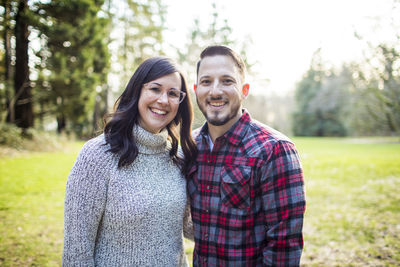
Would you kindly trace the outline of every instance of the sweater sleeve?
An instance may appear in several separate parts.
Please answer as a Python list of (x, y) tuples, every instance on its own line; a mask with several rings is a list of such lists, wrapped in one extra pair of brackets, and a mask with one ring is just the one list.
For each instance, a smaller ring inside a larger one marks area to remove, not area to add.
[(107, 192), (108, 181), (107, 168), (107, 162), (104, 156), (106, 153), (102, 151), (99, 143), (89, 141), (84, 145), (77, 158), (72, 168), (67, 181), (65, 196), (64, 219), (64, 244), (62, 262), (62, 266), (94, 266), (94, 251), (97, 232), (105, 207)]
[(193, 224), (190, 211), (190, 198), (188, 197), (187, 199), (184, 216), (183, 221), (183, 231), (184, 237), (192, 241), (194, 241), (194, 233)]

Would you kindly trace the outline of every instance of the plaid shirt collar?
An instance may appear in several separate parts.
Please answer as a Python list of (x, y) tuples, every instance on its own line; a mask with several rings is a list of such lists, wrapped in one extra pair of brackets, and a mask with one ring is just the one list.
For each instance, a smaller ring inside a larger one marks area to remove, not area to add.
[[(217, 138), (217, 140), (221, 139), (225, 139), (233, 145), (236, 146), (240, 146), (242, 141), (246, 135), (246, 133), (248, 129), (248, 124), (250, 123), (251, 119), (250, 115), (246, 109), (242, 109), (243, 114), (239, 120), (223, 135)], [(200, 136), (204, 139), (202, 140), (207, 140), (208, 130), (208, 124), (209, 123), (205, 122), (200, 131), (199, 138)], [(201, 140), (197, 140), (195, 141), (199, 141)]]

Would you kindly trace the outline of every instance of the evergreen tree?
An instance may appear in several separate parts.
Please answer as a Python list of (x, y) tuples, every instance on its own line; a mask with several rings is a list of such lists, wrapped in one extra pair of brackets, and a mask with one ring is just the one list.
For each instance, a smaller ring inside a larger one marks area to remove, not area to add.
[(28, 51), (29, 43), (28, 36), (29, 38), (30, 12), (27, 0), (16, 1), (4, 0), (1, 3), (3, 13), (1, 17), (2, 23), (1, 27), (2, 33), (1, 35), (4, 52), (2, 60), (2, 83), (3, 91), (1, 95), (1, 103), (4, 107), (5, 112), (2, 115), (2, 121), (6, 118), (7, 122), (14, 123), (21, 128), (26, 129), (33, 126), (34, 121), (33, 106), (32, 89), (29, 77), (30, 72), (29, 65)]
[(295, 92), (296, 110), (293, 116), (293, 131), (295, 135), (302, 136), (343, 136), (347, 134), (347, 130), (345, 126), (344, 119), (348, 105), (349, 91), (349, 86), (351, 86), (351, 73), (345, 69), (338, 74), (328, 70), (324, 70), (319, 50), (314, 55), (310, 68), (298, 85)]
[(37, 96), (43, 108), (52, 111), (56, 118), (59, 132), (66, 130), (80, 134), (92, 132), (91, 127), (92, 115), (97, 88), (106, 82), (109, 63), (108, 43), (109, 19), (100, 13), (104, 0), (59, 0), (44, 4), (39, 4), (37, 12), (42, 18), (38, 24), (43, 47), (38, 54), (41, 60), (40, 64), (41, 70), (38, 89), (43, 92)]
[(11, 90), (13, 82), (11, 81), (12, 77), (11, 52), (11, 30), (11, 26), (12, 14), (11, 10), (12, 6), (10, 0), (2, 0), (1, 5), (4, 11), (3, 16), (1, 16), (1, 36), (3, 37), (3, 41), (4, 53), (1, 58), (0, 62), (0, 70), (1, 76), (0, 80), (2, 83), (2, 90), (0, 90), (0, 105), (2, 108), (0, 109), (4, 111), (4, 114), (1, 114), (3, 118), (1, 120), (2, 122), (5, 118), (7, 122), (14, 122), (14, 108), (10, 108), (10, 101), (13, 94)]
[(28, 38), (29, 34), (28, 27), (29, 22), (28, 15), (29, 9), (27, 0), (19, 1), (17, 14), (15, 20), (15, 27), (16, 57), (14, 80), (14, 96), (15, 100), (14, 104), (15, 114), (15, 122), (18, 127), (26, 129), (33, 126), (34, 120), (33, 110), (32, 89), (29, 78), (29, 69), (28, 48), (29, 42)]

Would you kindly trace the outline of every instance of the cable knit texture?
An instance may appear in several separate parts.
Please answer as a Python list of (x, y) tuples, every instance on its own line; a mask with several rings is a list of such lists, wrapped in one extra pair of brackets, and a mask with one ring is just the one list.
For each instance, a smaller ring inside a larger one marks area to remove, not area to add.
[[(186, 182), (178, 167), (171, 160), (169, 154), (170, 144), (167, 138), (169, 133), (165, 130), (158, 134), (151, 134), (139, 126), (135, 126), (133, 130), (139, 153), (132, 165), (118, 169), (118, 157), (110, 152), (106, 152), (110, 146), (105, 144), (104, 134), (88, 141), (81, 150), (74, 164), (67, 181), (65, 200), (65, 212), (63, 266), (188, 266), (183, 248), (183, 242), (182, 231), (188, 216), (186, 189)], [(186, 229), (192, 235), (191, 228), (189, 224)]]

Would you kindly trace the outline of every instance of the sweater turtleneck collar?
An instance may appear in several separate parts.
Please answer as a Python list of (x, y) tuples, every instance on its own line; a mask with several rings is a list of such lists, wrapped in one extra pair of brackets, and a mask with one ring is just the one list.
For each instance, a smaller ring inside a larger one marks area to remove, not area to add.
[(160, 131), (160, 133), (156, 134), (149, 132), (138, 125), (134, 125), (133, 132), (136, 143), (139, 153), (146, 154), (156, 154), (164, 152), (170, 149), (170, 142), (166, 139), (168, 139), (168, 132), (166, 128)]

